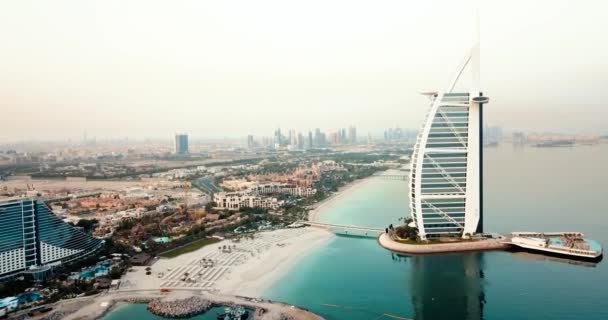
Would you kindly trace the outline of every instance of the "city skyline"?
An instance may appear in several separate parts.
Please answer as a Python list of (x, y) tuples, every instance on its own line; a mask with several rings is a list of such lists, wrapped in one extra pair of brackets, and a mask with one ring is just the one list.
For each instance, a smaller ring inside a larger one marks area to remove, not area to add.
[[(416, 128), (424, 116), (425, 100), (414, 93), (427, 88), (441, 87), (445, 74), (470, 44), (471, 26), (459, 22), (473, 16), (475, 3), (455, 3), (436, 1), (426, 4), (389, 3), (379, 7), (370, 2), (324, 4), (312, 2), (294, 9), (279, 2), (244, 4), (241, 12), (221, 3), (181, 2), (170, 6), (150, 1), (121, 6), (111, 3), (79, 1), (48, 4), (31, 4), (27, 2), (4, 2), (2, 12), (12, 12), (1, 22), (6, 48), (1, 66), (6, 72), (0, 75), (0, 108), (15, 118), (3, 127), (2, 141), (59, 140), (78, 137), (86, 130), (92, 138), (162, 138), (178, 131), (187, 131), (193, 137), (217, 137), (259, 134), (282, 123), (297, 122), (300, 130), (311, 127), (335, 128), (340, 123), (354, 123), (365, 132), (394, 125)], [(481, 63), (488, 74), (483, 80), (484, 87), (496, 94), (495, 107), (486, 114), (486, 119), (495, 125), (526, 131), (606, 132), (603, 121), (608, 111), (603, 105), (608, 98), (603, 88), (608, 68), (603, 58), (608, 54), (608, 47), (599, 40), (607, 25), (601, 15), (603, 2), (596, 2), (594, 11), (570, 1), (546, 2), (503, 4), (491, 2), (481, 6), (484, 53)], [(446, 30), (432, 23), (438, 19), (451, 26), (447, 39)], [(333, 24), (336, 16), (342, 17), (340, 26)], [(313, 27), (307, 23), (310, 19), (318, 21)], [(503, 84), (508, 78), (510, 85), (507, 89)], [(433, 10), (437, 5), (446, 11)], [(195, 35), (200, 41), (189, 41)]]

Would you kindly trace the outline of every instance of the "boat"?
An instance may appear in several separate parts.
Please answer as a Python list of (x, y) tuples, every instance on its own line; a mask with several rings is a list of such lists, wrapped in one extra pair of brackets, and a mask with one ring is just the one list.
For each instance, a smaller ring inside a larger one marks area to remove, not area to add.
[(238, 307), (234, 308), (226, 307), (223, 314), (217, 314), (217, 319), (220, 320), (245, 320), (247, 319), (249, 315), (249, 311), (242, 307)]
[(599, 243), (590, 239), (584, 238), (584, 234), (577, 232), (548, 232), (544, 233), (532, 232), (513, 232), (508, 242), (515, 246), (523, 249), (550, 255), (572, 258), (590, 260), (601, 260), (603, 253), (603, 249)]

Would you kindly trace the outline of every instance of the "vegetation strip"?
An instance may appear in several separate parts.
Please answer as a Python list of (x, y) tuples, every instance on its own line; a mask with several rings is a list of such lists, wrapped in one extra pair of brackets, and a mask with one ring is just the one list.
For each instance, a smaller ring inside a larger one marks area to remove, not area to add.
[(179, 255), (195, 251), (205, 246), (222, 241), (217, 238), (204, 238), (202, 239), (196, 240), (185, 245), (159, 254), (159, 256), (169, 258), (177, 257)]

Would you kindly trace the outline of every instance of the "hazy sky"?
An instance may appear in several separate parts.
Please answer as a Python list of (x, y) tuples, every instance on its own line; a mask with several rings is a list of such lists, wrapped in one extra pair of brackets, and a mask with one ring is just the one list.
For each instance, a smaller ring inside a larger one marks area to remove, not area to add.
[[(89, 137), (170, 137), (175, 131), (188, 131), (192, 137), (242, 136), (248, 133), (270, 135), (275, 126), (305, 130), (316, 127), (329, 130), (354, 123), (361, 133), (390, 126), (419, 127), (429, 105), (418, 93), (422, 89), (444, 89), (473, 39), (477, 1), (286, 1), (174, 1), (84, 1), (43, 1), (5, 0), (0, 2), (0, 141), (79, 138), (85, 130)], [(485, 110), (488, 124), (527, 130), (565, 130), (607, 133), (608, 129), (608, 1), (522, 1), (483, 1), (481, 6), (482, 88), (491, 101)]]

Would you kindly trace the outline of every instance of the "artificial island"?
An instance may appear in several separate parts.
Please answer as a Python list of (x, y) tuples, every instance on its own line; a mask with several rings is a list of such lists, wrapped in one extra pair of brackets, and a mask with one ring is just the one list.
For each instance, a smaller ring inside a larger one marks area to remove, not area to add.
[[(409, 192), (411, 215), (401, 226), (387, 228), (379, 235), (378, 242), (382, 247), (399, 254), (425, 254), (470, 251), (515, 249), (579, 259), (600, 260), (604, 251), (598, 242), (585, 238), (581, 232), (513, 232), (508, 235), (483, 232), (483, 154), (482, 150), (483, 106), (489, 102), (480, 89), (479, 41), (469, 52), (457, 70), (456, 74), (445, 91), (428, 91), (422, 93), (430, 98), (430, 110), (417, 138), (410, 163)], [(461, 77), (467, 67), (472, 77), (472, 85), (468, 92), (455, 91)]]

